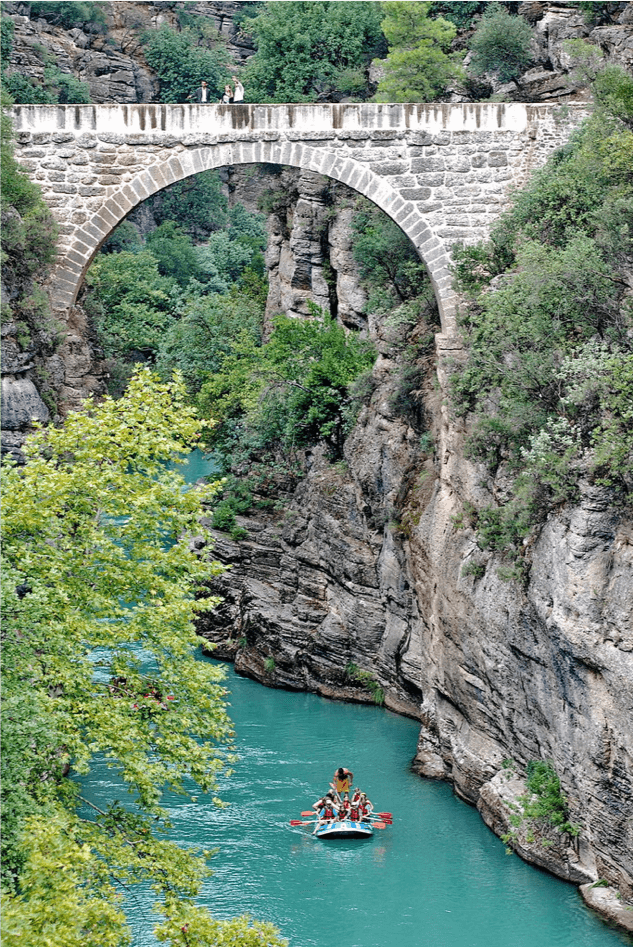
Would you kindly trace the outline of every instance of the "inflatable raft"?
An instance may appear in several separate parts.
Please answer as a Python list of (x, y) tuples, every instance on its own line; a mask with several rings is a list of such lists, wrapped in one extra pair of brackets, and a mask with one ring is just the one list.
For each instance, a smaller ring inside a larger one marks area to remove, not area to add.
[(321, 839), (350, 839), (367, 838), (372, 836), (374, 831), (372, 825), (367, 822), (359, 822), (348, 820), (329, 822), (316, 825), (313, 835)]

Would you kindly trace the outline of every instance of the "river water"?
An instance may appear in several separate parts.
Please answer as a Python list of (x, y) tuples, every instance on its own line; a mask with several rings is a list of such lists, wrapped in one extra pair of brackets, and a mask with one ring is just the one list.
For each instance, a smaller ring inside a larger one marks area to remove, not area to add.
[[(330, 947), (335, 943), (351, 947), (611, 947), (632, 942), (627, 936), (611, 929), (584, 906), (576, 889), (506, 854), (504, 844), (485, 827), (476, 810), (456, 799), (448, 785), (420, 779), (409, 770), (416, 747), (418, 724), (377, 707), (334, 702), (312, 695), (268, 689), (227, 669), (230, 712), (235, 725), (239, 759), (232, 776), (221, 781), (219, 794), (230, 806), (219, 810), (205, 795), (192, 802), (175, 796), (166, 798), (173, 822), (173, 837), (184, 845), (220, 849), (211, 862), (214, 874), (204, 886), (201, 899), (218, 918), (246, 913), (275, 923), (293, 947)], [(329, 842), (313, 839), (310, 827), (291, 827), (289, 822), (310, 806), (326, 787), (338, 765), (353, 769), (356, 784), (367, 791), (377, 810), (391, 810), (395, 822), (369, 840)], [(125, 788), (103, 761), (97, 761), (89, 777), (82, 781), (84, 794), (97, 804), (125, 797)], [(141, 890), (130, 898), (127, 909), (134, 931), (136, 947), (153, 946), (152, 892)], [(189, 480), (209, 472), (196, 458)]]
[[(229, 672), (230, 701), (240, 759), (231, 778), (222, 781), (219, 794), (231, 806), (218, 810), (206, 796), (192, 803), (176, 796), (168, 799), (176, 839), (185, 846), (220, 847), (211, 863), (214, 873), (203, 889), (202, 900), (218, 918), (245, 913), (274, 922), (294, 947), (330, 947), (335, 941), (350, 947), (605, 947), (632, 942), (607, 926), (584, 906), (575, 888), (505, 854), (504, 845), (484, 825), (475, 809), (459, 801), (446, 784), (423, 780), (409, 771), (416, 746), (418, 724), (377, 707), (337, 703), (316, 696), (269, 689)], [(313, 839), (310, 827), (292, 827), (288, 824), (317, 799), (339, 764), (353, 769), (356, 783), (367, 790), (377, 809), (392, 811), (395, 824), (375, 833), (371, 840), (329, 842)], [(83, 785), (85, 794), (95, 802), (122, 798), (122, 787), (115, 774), (99, 761)], [(150, 909), (152, 894), (140, 892), (129, 902), (129, 915), (134, 927), (136, 947), (152, 945)]]

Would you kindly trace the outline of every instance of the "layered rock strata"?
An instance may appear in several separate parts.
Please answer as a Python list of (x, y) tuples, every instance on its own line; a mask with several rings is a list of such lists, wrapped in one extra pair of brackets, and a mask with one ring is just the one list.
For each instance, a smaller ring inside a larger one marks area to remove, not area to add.
[[(594, 904), (599, 889), (602, 901), (620, 891), (624, 927), (633, 893), (633, 597), (633, 524), (605, 489), (582, 483), (580, 503), (552, 513), (527, 553), (531, 566), (524, 585), (509, 576), (503, 562), (478, 548), (467, 515), (468, 503), (486, 504), (503, 484), (491, 482), (484, 468), (464, 460), (464, 431), (447, 406), (448, 369), (461, 352), (458, 343), (439, 335), (436, 363), (429, 365), (416, 393), (422, 421), (414, 424), (395, 409), (401, 359), (381, 322), (371, 318), (366, 325), (380, 352), (374, 371), (373, 392), (344, 448), (344, 463), (332, 464), (320, 449), (306, 457), (306, 477), (298, 484), (277, 485), (278, 511), (238, 518), (249, 538), (236, 542), (216, 531), (214, 555), (232, 567), (214, 586), (225, 598), (220, 610), (205, 618), (202, 633), (218, 646), (217, 655), (234, 659), (237, 669), (272, 686), (307, 689), (335, 698), (370, 701), (381, 687), (386, 707), (419, 719), (421, 726), (414, 767), (423, 776), (450, 780), (460, 797), (478, 807), (488, 825), (501, 836), (513, 831), (511, 817), (525, 788), (524, 774), (529, 760), (551, 760), (569, 799), (569, 819), (582, 827), (578, 838), (555, 832), (523, 828), (512, 844), (521, 856), (572, 882), (585, 884), (584, 895)], [(302, 215), (290, 221), (303, 232), (307, 223)], [(280, 278), (276, 263), (270, 275), (273, 286)], [(588, 887), (601, 878), (609, 888)], [(313, 206), (316, 220), (322, 212), (318, 200)]]

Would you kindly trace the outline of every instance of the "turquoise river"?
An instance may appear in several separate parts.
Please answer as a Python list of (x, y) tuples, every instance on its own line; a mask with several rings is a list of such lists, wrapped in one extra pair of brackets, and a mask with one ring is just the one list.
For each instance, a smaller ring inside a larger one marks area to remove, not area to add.
[[(378, 707), (334, 702), (312, 695), (266, 688), (227, 669), (227, 683), (239, 757), (232, 776), (221, 781), (220, 795), (230, 806), (218, 810), (206, 796), (193, 801), (169, 796), (174, 838), (184, 845), (218, 848), (211, 863), (214, 873), (202, 891), (202, 900), (218, 918), (247, 913), (274, 922), (293, 947), (531, 947), (612, 947), (633, 941), (609, 927), (585, 907), (575, 887), (558, 880), (505, 853), (505, 845), (486, 828), (475, 809), (457, 799), (448, 785), (418, 778), (409, 768), (416, 748), (418, 725)], [(339, 764), (353, 769), (356, 784), (367, 791), (377, 810), (391, 810), (395, 822), (369, 840), (328, 842), (313, 839), (310, 827), (292, 827), (288, 824), (319, 797)], [(83, 792), (96, 803), (125, 796), (115, 773), (99, 760), (83, 784)], [(134, 947), (153, 946), (150, 892), (140, 891), (129, 899), (128, 910), (135, 934)]]

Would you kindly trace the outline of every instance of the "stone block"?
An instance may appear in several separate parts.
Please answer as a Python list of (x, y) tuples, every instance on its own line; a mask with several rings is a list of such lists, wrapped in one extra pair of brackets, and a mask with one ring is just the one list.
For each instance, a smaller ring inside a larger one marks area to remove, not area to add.
[(419, 201), (427, 201), (431, 196), (432, 192), (430, 188), (426, 187), (418, 187), (416, 188), (407, 188), (400, 191), (402, 197), (408, 200)]
[(97, 147), (97, 140), (95, 137), (87, 135), (82, 135), (76, 139), (76, 144), (79, 148), (88, 149), (93, 149)]
[(81, 185), (78, 188), (78, 193), (83, 196), (88, 197), (95, 197), (99, 196), (103, 194), (103, 188), (96, 184), (91, 186)]
[(61, 183), (53, 183), (52, 188), (53, 192), (57, 194), (77, 194), (77, 187), (76, 185)]
[(506, 153), (498, 151), (492, 151), (488, 156), (488, 167), (498, 167), (507, 166), (508, 162)]
[(406, 136), (409, 143), (415, 146), (420, 146), (430, 144), (434, 141), (433, 136), (430, 132), (415, 130), (417, 131), (409, 131)]
[(66, 132), (57, 132), (52, 134), (52, 141), (56, 143), (63, 143), (67, 142), (74, 141), (74, 135), (70, 133)]
[(429, 157), (415, 158), (411, 160), (411, 172), (415, 174), (426, 172), (445, 171), (445, 165), (444, 158), (440, 156), (431, 156)]
[(393, 175), (405, 173), (408, 169), (408, 162), (404, 161), (383, 161), (372, 165), (372, 169), (374, 172), (383, 176)]

